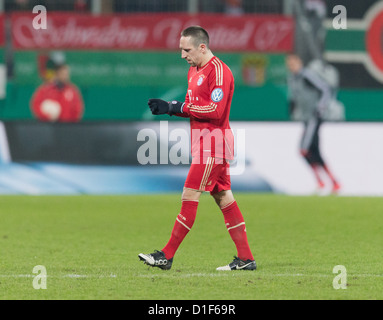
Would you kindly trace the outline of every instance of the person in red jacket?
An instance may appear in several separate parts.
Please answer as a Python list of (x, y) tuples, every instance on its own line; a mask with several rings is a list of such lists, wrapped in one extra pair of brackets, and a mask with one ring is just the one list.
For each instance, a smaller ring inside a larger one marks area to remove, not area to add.
[(84, 105), (81, 93), (77, 87), (70, 80), (70, 71), (67, 65), (63, 64), (56, 67), (55, 76), (54, 80), (43, 84), (39, 86), (33, 95), (31, 101), (31, 110), (35, 118), (41, 121), (58, 122), (78, 122), (82, 119), (84, 111)]

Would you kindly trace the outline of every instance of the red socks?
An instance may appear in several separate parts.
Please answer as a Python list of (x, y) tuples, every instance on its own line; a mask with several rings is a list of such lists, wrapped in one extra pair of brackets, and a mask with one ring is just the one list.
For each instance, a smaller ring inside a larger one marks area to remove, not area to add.
[[(325, 185), (321, 178), (320, 179), (320, 174), (319, 169), (320, 171), (320, 166), (318, 165), (313, 165), (315, 164), (311, 165), (312, 168), (316, 179), (319, 187), (322, 188), (325, 186)], [(326, 165), (322, 165), (323, 170), (324, 170), (332, 182), (333, 186), (334, 189), (338, 190), (340, 187), (334, 176), (331, 171), (330, 171)]]
[[(221, 208), (226, 226), (229, 233), (236, 246), (238, 257), (243, 260), (254, 260), (254, 258), (249, 247), (246, 233), (245, 222), (236, 202), (234, 201), (222, 208)], [(162, 249), (167, 259), (173, 258), (179, 246), (193, 226), (195, 219), (198, 206), (198, 201), (192, 201), (184, 200), (182, 202), (181, 211), (177, 217), (169, 240), (165, 247)]]
[(165, 247), (162, 249), (167, 259), (171, 259), (174, 255), (179, 246), (185, 237), (192, 227), (194, 223), (198, 206), (198, 201), (187, 200), (182, 201), (181, 211), (177, 217), (169, 240)]
[(252, 254), (248, 243), (245, 224), (244, 219), (236, 201), (235, 201), (221, 208), (224, 218), (227, 229), (231, 237), (235, 244), (237, 249), (238, 257), (242, 260), (255, 260)]

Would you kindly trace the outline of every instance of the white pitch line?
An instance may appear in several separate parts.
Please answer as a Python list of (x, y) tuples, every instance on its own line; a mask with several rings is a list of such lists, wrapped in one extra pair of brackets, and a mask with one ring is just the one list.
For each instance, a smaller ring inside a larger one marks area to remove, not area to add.
[[(183, 274), (182, 272), (172, 273), (167, 272), (162, 274), (136, 274), (132, 275), (133, 277), (146, 278), (151, 278), (155, 277), (162, 278), (174, 278), (213, 277), (235, 277), (253, 274), (259, 277), (313, 277), (334, 278), (334, 273), (326, 274), (303, 274), (299, 273), (293, 274), (286, 273), (282, 274), (262, 273), (256, 271), (252, 272), (241, 272), (243, 273), (236, 272), (232, 272), (218, 271), (215, 273), (187, 273)], [(92, 279), (115, 278), (119, 277), (115, 274), (105, 275), (91, 275), (71, 274), (61, 275), (63, 276), (55, 275), (49, 275), (49, 274), (45, 276), (48, 278), (66, 278), (79, 279), (83, 278)], [(348, 274), (348, 279), (357, 278), (370, 278), (368, 277), (377, 278), (382, 278), (383, 274)], [(0, 278), (33, 278), (37, 275), (25, 274), (2, 274)]]
[[(117, 278), (117, 275), (113, 274), (107, 275), (89, 275), (73, 274), (69, 274), (60, 276), (56, 275), (51, 275), (47, 274), (46, 277), (49, 278), (97, 278), (99, 279), (104, 278)], [(12, 274), (6, 275), (8, 274), (2, 274), (4, 275), (0, 275), (0, 278), (32, 278), (36, 277), (36, 275), (26, 274)]]
[[(253, 274), (259, 277), (315, 277), (334, 278), (334, 273), (326, 274), (300, 274), (302, 273), (290, 274), (286, 273), (284, 274), (260, 273), (256, 271), (252, 272), (232, 273), (234, 272), (217, 271), (217, 273), (193, 273), (187, 274), (177, 273), (151, 274), (153, 275), (147, 274), (136, 274), (135, 277), (146, 278), (160, 277), (169, 278), (180, 278), (203, 277), (217, 277), (240, 276)], [(383, 274), (347, 274), (348, 278), (351, 279), (355, 277), (374, 277), (378, 278), (383, 277)]]

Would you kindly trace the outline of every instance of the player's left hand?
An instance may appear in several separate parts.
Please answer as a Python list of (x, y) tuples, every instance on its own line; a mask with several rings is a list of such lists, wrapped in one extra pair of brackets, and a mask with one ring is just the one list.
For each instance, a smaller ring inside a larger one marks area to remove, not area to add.
[(149, 99), (148, 104), (151, 111), (153, 115), (156, 115), (167, 114), (169, 110), (169, 103), (166, 101), (159, 99)]

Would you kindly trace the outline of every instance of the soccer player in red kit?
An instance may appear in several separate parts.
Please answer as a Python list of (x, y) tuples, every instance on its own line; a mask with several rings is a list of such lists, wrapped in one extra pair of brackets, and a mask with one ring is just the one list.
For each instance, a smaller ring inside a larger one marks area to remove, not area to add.
[(234, 89), (234, 79), (230, 69), (221, 60), (214, 56), (209, 47), (209, 35), (204, 29), (198, 26), (192, 26), (182, 31), (180, 41), (181, 56), (191, 65), (188, 74), (188, 90), (184, 102), (174, 101), (169, 102), (158, 99), (150, 99), (148, 103), (153, 115), (166, 114), (190, 118), (192, 163), (183, 189), (181, 210), (177, 217), (169, 240), (162, 250), (149, 254), (139, 254), (139, 258), (148, 265), (166, 270), (171, 268), (174, 256), (179, 246), (194, 224), (200, 196), (205, 191), (209, 191), (222, 211), (227, 229), (237, 249), (237, 255), (231, 263), (216, 270), (256, 270), (256, 264), (248, 243), (244, 219), (232, 193), (228, 161), (234, 158), (234, 141), (229, 122), (230, 107)]

